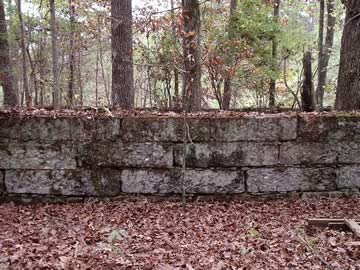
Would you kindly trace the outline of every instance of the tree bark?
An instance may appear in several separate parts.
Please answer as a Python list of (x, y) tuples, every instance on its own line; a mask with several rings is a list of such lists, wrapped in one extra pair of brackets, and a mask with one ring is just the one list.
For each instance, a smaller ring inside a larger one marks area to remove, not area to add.
[[(223, 98), (222, 102), (222, 106), (224, 110), (229, 110), (230, 108), (231, 99), (232, 93), (232, 80), (230, 76), (229, 75), (225, 78), (224, 83)], [(230, 5), (230, 21), (228, 27), (228, 36), (229, 40), (235, 39), (234, 38), (234, 32), (232, 22), (233, 24), (234, 17), (237, 7), (237, 1), (239, 0), (231, 0)]]
[[(272, 43), (272, 50), (273, 66), (273, 70), (274, 74), (277, 71), (278, 67), (277, 61), (278, 55), (278, 39), (274, 36)], [(275, 100), (276, 84), (276, 80), (277, 79), (273, 78), (270, 80), (269, 93), (269, 106), (271, 107), (275, 107), (276, 99)], [(276, 23), (279, 21), (281, 0), (275, 0), (274, 3), (274, 19)]]
[(56, 19), (55, 8), (55, 4), (54, 0), (49, 0), (51, 18), (50, 19), (51, 30), (52, 52), (52, 62), (53, 84), (53, 104), (55, 109), (56, 109), (60, 108), (61, 104), (61, 98), (60, 91), (59, 78), (58, 57), (57, 38)]
[(111, 11), (112, 21), (111, 25), (112, 33), (112, 102), (114, 107), (119, 107), (123, 109), (129, 109), (134, 107), (134, 86), (133, 63), (133, 53), (132, 20), (132, 0), (111, 0)]
[(193, 112), (201, 110), (201, 59), (200, 36), (201, 21), (200, 18), (200, 8), (198, 0), (182, 0), (182, 9), (184, 24), (183, 49), (184, 65), (183, 94), (184, 110)]
[(324, 51), (324, 34), (325, 14), (325, 0), (320, 0), (320, 6), (319, 23), (318, 44), (318, 84), (316, 93), (317, 101), (317, 105), (322, 108), (322, 100), (325, 84), (325, 82), (322, 82), (322, 75), (321, 71), (325, 70), (324, 69), (324, 62), (325, 58)]
[(44, 106), (45, 104), (45, 99), (46, 71), (46, 59), (44, 51), (46, 50), (46, 39), (47, 41), (45, 30), (44, 33), (41, 34), (39, 44), (39, 66), (40, 86), (40, 97), (39, 104), (40, 106)]
[[(174, 108), (171, 108), (177, 110), (179, 109), (180, 98), (179, 91), (179, 73), (175, 62), (174, 65), (175, 66), (173, 70), (174, 76), (174, 96), (173, 100)], [(174, 0), (171, 0), (170, 3), (171, 15), (172, 25), (173, 43), (175, 49), (177, 45), (176, 28), (176, 24), (175, 7)]]
[(75, 6), (73, 2), (73, 0), (69, 0), (70, 23), (70, 36), (71, 34), (70, 41), (70, 51), (69, 60), (70, 58), (69, 65), (69, 71), (68, 90), (68, 94), (67, 101), (69, 106), (73, 106), (74, 104), (74, 95), (75, 75), (75, 47), (74, 49), (75, 43)]
[(22, 62), (23, 82), (23, 86), (25, 98), (25, 103), (27, 107), (31, 107), (32, 103), (32, 99), (31, 94), (29, 88), (28, 79), (27, 68), (26, 55), (25, 34), (25, 28), (22, 14), (21, 1), (22, 0), (17, 0), (17, 5), (19, 22), (20, 26), (20, 34), (21, 34), (20, 38), (21, 46)]
[(327, 78), (327, 70), (333, 46), (334, 40), (335, 28), (336, 22), (336, 18), (334, 13), (336, 4), (335, 0), (327, 0), (327, 29), (325, 41), (325, 44), (323, 48), (321, 66), (319, 61), (318, 79), (317, 98), (317, 103), (320, 108), (323, 108), (323, 102), (325, 89)]
[(314, 111), (315, 109), (315, 102), (314, 91), (312, 69), (312, 55), (310, 51), (307, 51), (304, 55), (303, 62), (304, 72), (304, 76), (303, 87), (301, 95), (302, 99), (302, 106), (303, 111), (308, 112)]
[(337, 110), (351, 111), (360, 109), (360, 46), (359, 48), (360, 40), (360, 1), (356, 0), (347, 0), (347, 11), (343, 33), (340, 57), (340, 65), (339, 70), (338, 83), (335, 106)]
[(13, 73), (10, 55), (10, 50), (8, 40), (8, 36), (6, 20), (5, 11), (3, 0), (0, 0), (0, 83), (2, 87), (3, 91), (4, 99), (3, 103), (5, 107), (14, 107), (18, 105), (18, 94), (14, 76), (13, 77)]

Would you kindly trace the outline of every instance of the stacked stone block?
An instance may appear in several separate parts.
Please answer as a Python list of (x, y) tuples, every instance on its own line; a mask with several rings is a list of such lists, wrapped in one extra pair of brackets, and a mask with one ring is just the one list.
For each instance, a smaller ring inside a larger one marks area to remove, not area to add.
[[(344, 114), (285, 114), (264, 115), (247, 115), (239, 117), (189, 117), (185, 125), (182, 117), (151, 116), (114, 118), (110, 117), (64, 117), (56, 119), (49, 117), (21, 116), (1, 116), (0, 121), (0, 192), (3, 196), (22, 195), (32, 195), (109, 197), (124, 194), (181, 194), (184, 190), (189, 194), (240, 194), (244, 193), (259, 194), (267, 193), (331, 191), (360, 188), (360, 116)], [(186, 153), (184, 154), (183, 134), (186, 134)], [(183, 174), (183, 164), (185, 158), (186, 170)]]

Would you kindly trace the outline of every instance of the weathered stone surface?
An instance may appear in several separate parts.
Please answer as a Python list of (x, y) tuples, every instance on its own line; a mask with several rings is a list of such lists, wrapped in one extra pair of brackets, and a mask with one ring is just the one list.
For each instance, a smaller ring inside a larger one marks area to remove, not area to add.
[[(187, 145), (186, 167), (200, 168), (217, 167), (232, 167), (255, 166), (261, 166), (278, 165), (278, 156), (279, 148), (277, 144), (273, 143), (212, 143), (208, 144), (191, 144)], [(175, 149), (175, 166), (182, 166), (183, 154), (183, 145), (178, 145)]]
[[(122, 191), (126, 193), (143, 194), (178, 194), (182, 193), (182, 179), (180, 170), (174, 171), (176, 170), (124, 170), (122, 176)], [(232, 194), (241, 193), (245, 192), (244, 181), (242, 174), (236, 171), (197, 170), (188, 170), (185, 175), (185, 189), (188, 194), (198, 193), (203, 194)]]
[(315, 141), (339, 141), (343, 140), (356, 141), (360, 142), (360, 115), (343, 114), (317, 115), (306, 115), (306, 114), (301, 117), (299, 124), (299, 136), (302, 140)]
[(332, 164), (336, 163), (337, 159), (337, 147), (333, 144), (309, 142), (287, 142), (281, 144), (280, 151), (280, 163), (284, 165), (312, 164)]
[(0, 119), (0, 141), (6, 142), (13, 140), (21, 140), (22, 142), (33, 141), (49, 142), (58, 141), (67, 141), (71, 140), (76, 141), (92, 141), (96, 140), (100, 141), (105, 140), (117, 140), (120, 136), (121, 124), (121, 119), (117, 118), (97, 118), (75, 117), (59, 118), (55, 119), (50, 117), (16, 117), (12, 118), (6, 118)]
[(130, 144), (116, 143), (92, 143), (83, 147), (80, 154), (80, 158), (82, 165), (93, 168), (96, 167), (116, 167), (120, 168), (124, 167), (155, 168), (169, 168), (173, 167), (173, 146), (167, 144), (145, 143), (134, 143)]
[(346, 142), (348, 141), (336, 144), (338, 154), (337, 161), (342, 164), (360, 164), (360, 144), (355, 142)]
[(185, 176), (185, 185), (187, 193), (198, 194), (239, 194), (245, 192), (245, 185), (243, 175), (243, 173), (238, 171), (211, 170), (187, 170)]
[(180, 175), (178, 171), (172, 170), (124, 170), (121, 177), (122, 181), (122, 190), (124, 193), (137, 194), (160, 194), (181, 193), (181, 188)]
[(2, 194), (6, 191), (5, 186), (5, 180), (4, 171), (0, 171), (0, 196), (2, 196)]
[(80, 118), (75, 118), (71, 119), (71, 139), (75, 141), (79, 141), (83, 142), (90, 141), (115, 141), (120, 139), (121, 135), (121, 119), (117, 118), (93, 118), (95, 119), (82, 117)]
[(246, 117), (240, 118), (213, 119), (211, 123), (211, 138), (216, 141), (225, 142), (252, 141), (284, 141), (297, 139), (297, 117), (285, 117), (263, 116), (261, 117)]
[(340, 168), (337, 183), (339, 188), (343, 189), (347, 189), (360, 188), (360, 166), (345, 166)]
[(64, 118), (60, 119), (47, 118), (39, 117), (13, 117), (11, 118), (4, 118), (0, 119), (0, 140), (4, 142), (11, 140), (18, 140), (22, 142), (33, 141), (40, 141), (44, 142), (55, 141), (66, 141), (71, 139), (71, 130), (70, 123), (69, 119)]
[(76, 169), (77, 166), (76, 161), (76, 147), (72, 145), (67, 145), (59, 143), (53, 144), (25, 143), (10, 143), (6, 144), (2, 143), (0, 146), (0, 169), (37, 169), (41, 170), (46, 169)]
[(121, 172), (116, 170), (99, 170), (95, 171), (87, 170), (7, 170), (5, 173), (5, 183), (8, 193), (19, 194), (35, 194), (54, 195), (77, 196), (113, 196), (118, 195), (121, 191)]
[(336, 163), (345, 164), (360, 164), (360, 144), (353, 142), (344, 141), (332, 142), (312, 142), (307, 141), (303, 142), (289, 142), (281, 144), (280, 151), (280, 163), (284, 165), (317, 165), (338, 164)]
[[(133, 117), (131, 118), (124, 118), (122, 121), (122, 138), (124, 142), (183, 142), (184, 124), (182, 118), (141, 118)], [(188, 118), (187, 122), (189, 129), (189, 134), (192, 141), (200, 142), (205, 141), (210, 139), (210, 120), (206, 119), (200, 119)]]
[(307, 191), (332, 191), (336, 189), (336, 170), (333, 168), (287, 168), (267, 169), (263, 168), (261, 169), (251, 169), (247, 171), (247, 181), (248, 191), (252, 193), (275, 192), (284, 192)]

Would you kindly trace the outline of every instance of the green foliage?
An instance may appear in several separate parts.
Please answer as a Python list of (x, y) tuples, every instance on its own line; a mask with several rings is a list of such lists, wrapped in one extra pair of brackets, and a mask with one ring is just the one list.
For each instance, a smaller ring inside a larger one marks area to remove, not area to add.
[(115, 242), (116, 241), (120, 241), (127, 237), (128, 235), (127, 231), (123, 229), (118, 229), (120, 230), (113, 230), (110, 234), (108, 238), (108, 242), (111, 243)]
[[(266, 107), (270, 79), (277, 79), (276, 97), (277, 103), (290, 108), (294, 103), (294, 97), (290, 90), (297, 94), (302, 77), (302, 58), (304, 50), (312, 49), (314, 58), (313, 65), (315, 72), (317, 67), (317, 49), (319, 6), (318, 1), (301, 1), (295, 0), (281, 1), (279, 22), (274, 19), (273, 1), (255, 0), (239, 0), (234, 16), (230, 16), (229, 1), (201, 1), (201, 35), (203, 95), (208, 107), (219, 107), (223, 93), (224, 80), (232, 79), (233, 107)], [(134, 12), (134, 59), (135, 79), (138, 99), (137, 106), (168, 107), (175, 96), (175, 76), (177, 72), (180, 97), (181, 95), (183, 67), (182, 44), (183, 35), (181, 9), (175, 9), (173, 13), (163, 11), (170, 7), (161, 6), (158, 13), (153, 1), (148, 1), (148, 6)], [(111, 49), (110, 6), (109, 1), (102, 0), (96, 1), (74, 0), (76, 22), (75, 30), (70, 23), (69, 0), (60, 0), (55, 2), (58, 28), (58, 38), (61, 61), (61, 86), (64, 94), (68, 86), (68, 56), (72, 50), (69, 40), (74, 29), (76, 37), (75, 48), (77, 65), (76, 74), (76, 98), (80, 95), (81, 90), (85, 104), (94, 105), (95, 88), (100, 91), (99, 100), (105, 100), (105, 91), (111, 88)], [(26, 34), (26, 42), (33, 61), (36, 78), (44, 84), (49, 106), (51, 98), (51, 56), (49, 17), (49, 8), (46, 1), (41, 0), (23, 1), (23, 12)], [(342, 21), (344, 14), (342, 0), (337, 0), (336, 18), (339, 18), (335, 36), (334, 49), (330, 60), (328, 78), (325, 97), (325, 105), (331, 105), (334, 99), (338, 68)], [(5, 1), (11, 51), (14, 61), (14, 68), (19, 82), (22, 74), (19, 50), (19, 21), (16, 6), (13, 1)], [(272, 55), (272, 43), (274, 39), (278, 42), (278, 55), (275, 62)], [(99, 63), (99, 52), (101, 48), (102, 54), (102, 73)], [(40, 78), (40, 68), (44, 66), (44, 78)], [(36, 93), (32, 82), (32, 92)], [(33, 68), (28, 61), (28, 68)], [(40, 47), (44, 51), (40, 55)]]

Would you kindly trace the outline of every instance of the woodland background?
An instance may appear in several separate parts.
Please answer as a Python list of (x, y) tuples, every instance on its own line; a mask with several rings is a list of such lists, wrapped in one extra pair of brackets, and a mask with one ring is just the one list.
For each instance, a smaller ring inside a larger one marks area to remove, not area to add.
[[(132, 55), (133, 85), (126, 87), (133, 92), (135, 107), (166, 109), (179, 109), (183, 103), (186, 90), (186, 61), (195, 54), (185, 52), (186, 39), (197, 38), (195, 48), (201, 70), (200, 84), (195, 86), (201, 91), (201, 108), (206, 109), (232, 109), (278, 107), (300, 109), (304, 107), (302, 95), (304, 86), (304, 56), (311, 53), (313, 97), (318, 108), (333, 106), (335, 99), (340, 55), (341, 37), (345, 22), (345, 8), (341, 0), (302, 0), (286, 0), (196, 1), (158, 0), (148, 1), (134, 2), (129, 24), (133, 51)], [(17, 92), (17, 105), (41, 107), (54, 105), (54, 93), (59, 92), (59, 101), (62, 106), (74, 107), (82, 106), (110, 107), (114, 104), (112, 95), (114, 71), (114, 41), (112, 46), (112, 22), (115, 6), (131, 5), (131, 1), (73, 0), (46, 1), (42, 0), (7, 0), (2, 3), (6, 16), (7, 32), (4, 38), (8, 39), (14, 85)], [(190, 16), (198, 16), (197, 26), (192, 31), (186, 21)], [(195, 3), (197, 13), (184, 11), (184, 4), (190, 5)], [(129, 73), (123, 72), (123, 77), (130, 77)], [(54, 56), (54, 43), (57, 48)]]

